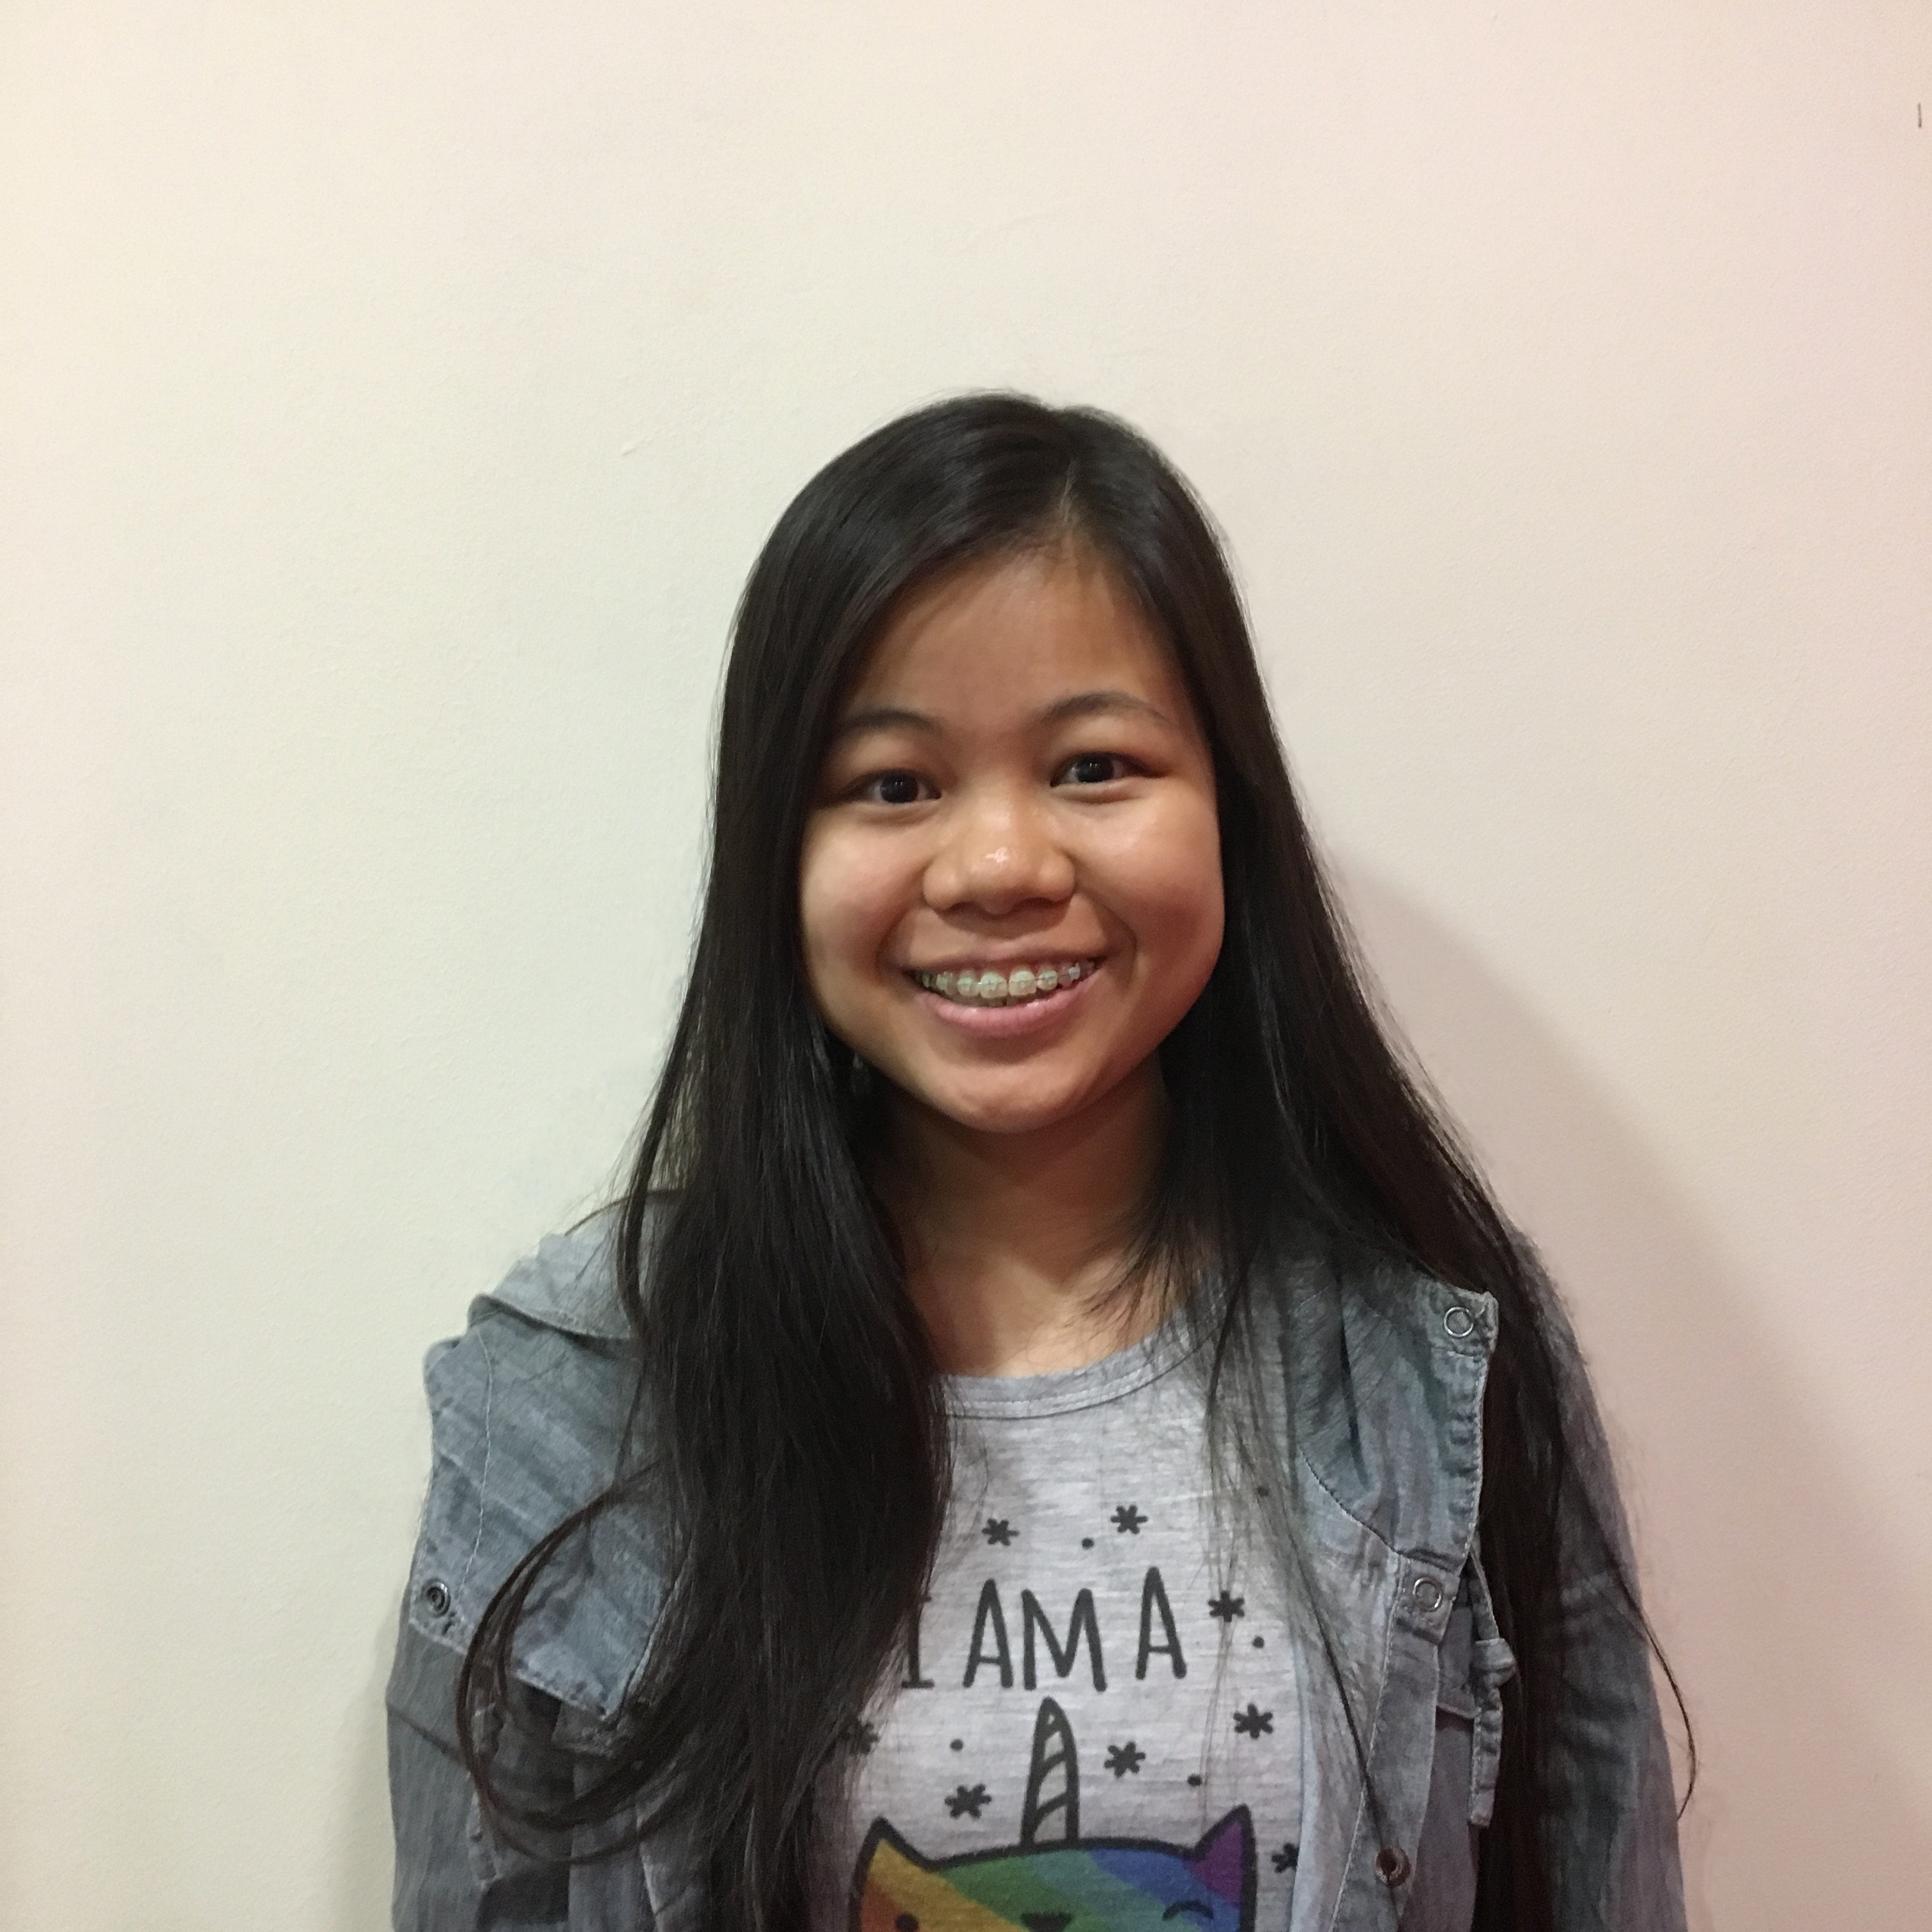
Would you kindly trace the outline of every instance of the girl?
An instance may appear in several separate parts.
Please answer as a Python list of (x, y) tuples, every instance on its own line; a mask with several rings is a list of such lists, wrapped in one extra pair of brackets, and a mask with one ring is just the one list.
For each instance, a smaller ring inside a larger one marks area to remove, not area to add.
[(1670, 1779), (1623, 1522), (1584, 1373), (1554, 1294), (1377, 1027), (1298, 813), (1227, 563), (1202, 509), (1156, 450), (1106, 416), (988, 395), (928, 407), (872, 434), (822, 470), (782, 517), (744, 592), (724, 692), (710, 880), (687, 992), (626, 1198), (524, 1264), (428, 1364), (436, 1462), (389, 1693), (399, 1928), (1079, 1932), (1140, 1927), (1668, 1929), (1683, 1923)]

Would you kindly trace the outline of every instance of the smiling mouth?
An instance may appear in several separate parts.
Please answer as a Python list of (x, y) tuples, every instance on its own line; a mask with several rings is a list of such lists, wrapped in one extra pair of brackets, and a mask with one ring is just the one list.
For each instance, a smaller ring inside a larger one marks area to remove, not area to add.
[(910, 975), (922, 988), (948, 1001), (965, 1005), (1004, 1006), (1033, 1004), (1070, 988), (1099, 969), (1101, 961), (1094, 958), (1035, 968), (1019, 967), (1008, 972), (992, 968), (934, 972), (916, 971)]

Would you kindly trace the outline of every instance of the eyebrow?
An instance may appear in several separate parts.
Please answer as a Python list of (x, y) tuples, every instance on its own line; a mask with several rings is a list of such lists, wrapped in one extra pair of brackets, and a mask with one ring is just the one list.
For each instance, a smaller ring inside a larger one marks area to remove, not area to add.
[[(1071, 719), (1121, 712), (1144, 715), (1172, 729), (1172, 721), (1154, 704), (1132, 694), (1116, 689), (1098, 689), (1070, 694), (1040, 710), (1029, 722), (1034, 727), (1064, 722)], [(932, 715), (905, 707), (882, 706), (867, 708), (850, 714), (835, 726), (831, 740), (834, 744), (862, 732), (897, 729), (934, 734), (943, 729), (940, 722)]]

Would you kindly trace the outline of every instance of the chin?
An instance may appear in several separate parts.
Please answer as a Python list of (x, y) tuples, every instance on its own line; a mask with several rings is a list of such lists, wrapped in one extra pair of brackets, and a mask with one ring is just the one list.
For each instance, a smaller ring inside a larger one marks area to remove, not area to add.
[(1034, 1110), (991, 1110), (980, 1115), (955, 1112), (950, 1116), (957, 1124), (971, 1131), (1000, 1137), (1018, 1137), (1052, 1129), (1067, 1118), (1064, 1112)]
[(1050, 1129), (1077, 1116), (1090, 1096), (1084, 1094), (1067, 1094), (1044, 1100), (1036, 1094), (1008, 1097), (952, 1094), (923, 1096), (926, 1105), (958, 1126), (971, 1131), (998, 1136), (1019, 1136)]

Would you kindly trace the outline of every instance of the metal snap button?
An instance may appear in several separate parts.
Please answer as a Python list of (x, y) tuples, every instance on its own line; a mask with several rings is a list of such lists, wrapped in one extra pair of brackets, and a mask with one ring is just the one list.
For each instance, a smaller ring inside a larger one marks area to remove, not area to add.
[(450, 1591), (441, 1580), (431, 1580), (424, 1586), (422, 1592), (423, 1600), (433, 1614), (440, 1616), (448, 1614), (451, 1608), (452, 1600)]
[(1412, 1600), (1418, 1607), (1425, 1612), (1432, 1612), (1438, 1609), (1444, 1599), (1444, 1592), (1441, 1586), (1433, 1578), (1424, 1575), (1416, 1577), (1412, 1588)]
[(1443, 1316), (1443, 1326), (1450, 1336), (1457, 1340), (1466, 1339), (1473, 1332), (1475, 1324), (1474, 1318), (1466, 1307), (1458, 1304), (1451, 1306)]
[(1376, 1876), (1384, 1885), (1393, 1888), (1403, 1883), (1409, 1876), (1412, 1868), (1410, 1859), (1402, 1848), (1397, 1846), (1384, 1846), (1378, 1853), (1373, 1866)]

